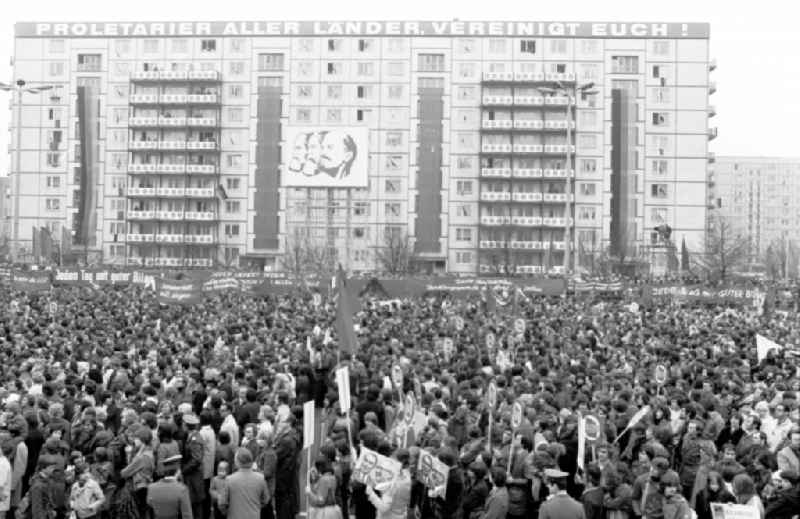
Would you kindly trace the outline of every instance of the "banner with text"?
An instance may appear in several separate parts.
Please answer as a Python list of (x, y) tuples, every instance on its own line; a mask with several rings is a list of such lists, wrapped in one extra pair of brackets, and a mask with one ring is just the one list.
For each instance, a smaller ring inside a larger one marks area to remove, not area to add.
[(11, 285), (13, 289), (28, 292), (44, 292), (50, 290), (52, 285), (51, 280), (50, 273), (46, 271), (30, 271), (12, 270), (11, 275)]
[(767, 293), (764, 289), (751, 287), (736, 287), (712, 288), (699, 285), (666, 285), (664, 286), (646, 286), (643, 290), (643, 299), (648, 300), (654, 298), (667, 298), (680, 301), (698, 302), (712, 304), (731, 304), (760, 306), (764, 304)]
[(193, 304), (201, 301), (202, 289), (201, 284), (194, 280), (189, 279), (175, 280), (160, 278), (156, 280), (156, 293), (159, 303), (164, 304)]

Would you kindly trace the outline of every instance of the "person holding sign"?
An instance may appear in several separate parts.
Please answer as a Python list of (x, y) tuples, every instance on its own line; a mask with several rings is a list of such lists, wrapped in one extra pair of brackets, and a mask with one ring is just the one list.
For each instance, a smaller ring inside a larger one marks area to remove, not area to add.
[[(394, 459), (401, 463), (402, 467), (393, 480), (387, 484), (366, 487), (367, 497), (376, 509), (376, 519), (407, 519), (411, 496), (411, 478), (409, 470), (409, 452), (405, 449), (400, 449), (394, 453)], [(376, 490), (382, 494), (376, 494)]]
[(317, 471), (315, 477), (311, 483), (306, 489), (309, 503), (308, 514), (308, 519), (342, 519), (341, 509), (337, 504), (336, 496), (337, 492), (337, 481), (331, 464), (328, 458), (324, 456), (319, 456), (315, 461), (314, 467)]

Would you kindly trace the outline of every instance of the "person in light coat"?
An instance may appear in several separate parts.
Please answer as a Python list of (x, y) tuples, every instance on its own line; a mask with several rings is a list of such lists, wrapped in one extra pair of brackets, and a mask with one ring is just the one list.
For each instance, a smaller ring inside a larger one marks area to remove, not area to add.
[[(376, 510), (376, 519), (407, 519), (411, 495), (411, 478), (409, 470), (409, 452), (405, 449), (400, 449), (394, 454), (394, 458), (402, 464), (401, 470), (395, 480), (384, 486), (380, 486), (376, 489), (371, 487), (366, 487), (367, 498)], [(377, 495), (376, 490), (382, 493)]]
[(0, 519), (5, 519), (10, 507), (10, 501), (12, 486), (12, 468), (7, 456), (11, 454), (13, 450), (11, 444), (4, 442), (0, 451)]

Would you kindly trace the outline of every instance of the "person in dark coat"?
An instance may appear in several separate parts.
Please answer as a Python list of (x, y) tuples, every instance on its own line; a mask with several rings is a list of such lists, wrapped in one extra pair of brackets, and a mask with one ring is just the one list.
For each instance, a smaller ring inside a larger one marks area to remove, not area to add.
[(25, 419), (28, 425), (28, 433), (24, 441), (28, 449), (28, 453), (27, 466), (22, 481), (22, 490), (23, 494), (28, 491), (30, 479), (35, 471), (39, 456), (45, 441), (44, 435), (39, 426), (39, 420), (36, 412), (30, 412), (25, 414)]
[(473, 513), (482, 511), (489, 493), (489, 486), (487, 480), (487, 466), (481, 461), (474, 461), (468, 468), (467, 477), (468, 475), (468, 486), (462, 503), (463, 519), (470, 519)]
[(358, 404), (355, 408), (359, 418), (359, 424), (358, 429), (359, 431), (366, 426), (365, 419), (367, 413), (374, 412), (378, 419), (378, 426), (381, 430), (385, 430), (385, 414), (383, 404), (379, 401), (380, 391), (377, 385), (372, 384), (368, 389), (366, 395), (366, 400)]
[[(790, 519), (797, 516), (800, 511), (800, 475), (794, 471), (790, 470), (785, 470), (777, 474), (779, 478), (773, 477), (773, 482), (777, 483), (775, 496), (767, 501), (765, 508), (765, 519)], [(774, 481), (777, 479), (781, 481)]]
[(292, 426), (294, 420), (291, 415), (285, 422), (281, 422), (276, 428), (274, 442), (277, 461), (276, 470), (277, 477), (275, 484), (275, 506), (277, 519), (294, 519), (299, 507), (296, 483), (298, 474), (298, 458), (300, 447), (298, 437)]
[(183, 423), (187, 433), (187, 437), (183, 451), (183, 458), (182, 473), (184, 482), (188, 488), (193, 517), (202, 518), (202, 503), (204, 502), (205, 492), (203, 473), (203, 442), (199, 435), (197, 429), (199, 425), (199, 420), (197, 416), (193, 414), (187, 414), (183, 416)]

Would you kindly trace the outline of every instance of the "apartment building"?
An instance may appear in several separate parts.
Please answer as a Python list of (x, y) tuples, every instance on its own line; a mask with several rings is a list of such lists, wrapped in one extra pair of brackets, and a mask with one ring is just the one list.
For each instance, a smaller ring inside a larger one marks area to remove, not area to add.
[(712, 62), (708, 55), (708, 24), (557, 22), (319, 22), (17, 23), (13, 80), (53, 88), (37, 93), (18, 93), (12, 100), (12, 245), (19, 258), (32, 246), (28, 229), (42, 226), (93, 261), (125, 265), (185, 267), (248, 265), (278, 270), (290, 251), (308, 247), (356, 271), (381, 269), (387, 247), (406, 238), (415, 263), (424, 270), (467, 274), (505, 272), (539, 274), (573, 269), (606, 248), (631, 258), (658, 240), (653, 227), (669, 223), (675, 240), (696, 244), (703, 238), (708, 206), (708, 143), (717, 133), (709, 124)]

